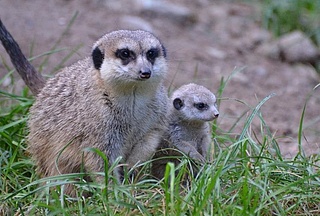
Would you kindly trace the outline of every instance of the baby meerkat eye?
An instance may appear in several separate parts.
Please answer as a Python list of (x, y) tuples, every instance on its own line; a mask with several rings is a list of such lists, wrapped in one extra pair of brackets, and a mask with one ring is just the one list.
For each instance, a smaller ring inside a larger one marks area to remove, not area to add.
[(146, 54), (147, 59), (152, 63), (154, 63), (155, 59), (159, 56), (159, 52), (158, 49), (154, 48), (153, 48), (149, 50), (148, 50)]
[(194, 106), (199, 110), (204, 110), (208, 109), (208, 105), (204, 103), (200, 102), (201, 103), (195, 103)]

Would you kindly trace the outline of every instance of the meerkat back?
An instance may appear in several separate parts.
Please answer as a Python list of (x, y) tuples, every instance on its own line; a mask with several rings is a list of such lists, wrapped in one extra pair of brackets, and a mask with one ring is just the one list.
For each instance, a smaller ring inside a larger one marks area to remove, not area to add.
[(105, 153), (110, 163), (114, 162), (118, 157), (122, 157), (124, 163), (132, 166), (140, 161), (146, 161), (154, 152), (165, 128), (167, 109), (167, 95), (166, 90), (162, 83), (166, 75), (167, 65), (165, 58), (165, 49), (158, 39), (150, 33), (143, 31), (132, 31), (120, 30), (107, 34), (97, 41), (93, 47), (92, 56), (78, 62), (64, 69), (46, 82), (45, 86), (38, 95), (34, 104), (30, 110), (30, 117), (28, 123), (31, 132), (28, 137), (29, 149), (37, 164), (39, 173), (44, 176), (50, 176), (64, 173), (79, 172), (82, 166), (87, 172), (102, 171), (103, 163), (99, 156), (82, 150), (87, 147), (97, 148)]

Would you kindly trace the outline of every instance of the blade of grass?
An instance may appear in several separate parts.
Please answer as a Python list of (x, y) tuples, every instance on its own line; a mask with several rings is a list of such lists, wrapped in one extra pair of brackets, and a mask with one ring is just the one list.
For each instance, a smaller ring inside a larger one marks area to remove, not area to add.
[(303, 127), (303, 123), (306, 109), (307, 105), (308, 102), (313, 95), (315, 91), (320, 85), (320, 83), (316, 85), (313, 89), (308, 95), (306, 100), (304, 104), (300, 119), (298, 134), (298, 140), (299, 154), (304, 157), (305, 157), (305, 156), (302, 146), (302, 141)]
[(247, 119), (243, 129), (238, 139), (238, 140), (242, 140), (244, 138), (248, 131), (248, 129), (252, 122), (254, 117), (256, 116), (260, 109), (263, 104), (267, 101), (274, 96), (275, 96), (275, 93), (273, 93), (271, 94), (266, 97), (255, 107), (250, 115)]

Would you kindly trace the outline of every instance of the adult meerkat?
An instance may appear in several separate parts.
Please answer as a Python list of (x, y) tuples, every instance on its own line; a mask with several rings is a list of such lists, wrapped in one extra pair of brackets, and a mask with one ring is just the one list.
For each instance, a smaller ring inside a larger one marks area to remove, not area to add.
[(170, 113), (168, 118), (169, 120), (169, 126), (166, 133), (159, 146), (154, 158), (151, 171), (153, 176), (160, 179), (164, 176), (165, 167), (168, 161), (174, 162), (177, 166), (178, 160), (176, 159), (158, 159), (162, 157), (175, 156), (181, 155), (175, 150), (171, 150), (167, 148), (175, 148), (194, 159), (204, 163), (209, 155), (211, 140), (211, 128), (209, 122), (215, 120), (219, 115), (219, 111), (217, 110), (216, 99), (215, 95), (211, 91), (204, 87), (196, 84), (190, 83), (191, 84), (184, 85), (174, 91), (171, 97)]
[[(98, 148), (107, 155), (110, 165), (119, 157), (123, 157), (121, 161), (131, 167), (140, 161), (144, 161), (151, 157), (155, 151), (162, 136), (166, 125), (167, 105), (167, 91), (163, 84), (166, 74), (167, 68), (165, 48), (153, 34), (140, 30), (133, 31), (125, 30), (120, 30), (107, 33), (95, 43), (92, 49), (92, 55), (70, 66), (63, 69), (52, 78), (46, 81), (43, 88), (36, 85), (34, 93), (37, 94), (36, 100), (30, 110), (30, 116), (28, 122), (30, 132), (27, 140), (30, 153), (36, 163), (38, 172), (44, 177), (57, 175), (61, 173), (74, 173), (79, 172), (83, 169), (88, 172), (103, 171), (104, 162), (97, 154), (82, 150), (88, 147)], [(9, 39), (3, 25), (1, 25), (0, 38), (12, 59), (19, 50), (11, 49), (15, 46), (13, 38)], [(73, 187), (67, 186), (66, 193), (74, 195)], [(15, 64), (29, 64), (26, 60), (22, 63), (17, 59)], [(22, 68), (21, 73), (26, 73)], [(31, 85), (25, 80), (27, 85)]]

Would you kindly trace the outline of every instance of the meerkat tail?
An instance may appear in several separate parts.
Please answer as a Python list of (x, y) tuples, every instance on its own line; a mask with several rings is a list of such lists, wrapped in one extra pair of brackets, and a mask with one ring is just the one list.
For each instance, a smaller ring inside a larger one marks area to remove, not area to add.
[(11, 61), (15, 68), (31, 91), (34, 95), (37, 95), (41, 90), (44, 86), (46, 81), (42, 75), (36, 71), (36, 69), (31, 65), (22, 52), (19, 46), (12, 36), (8, 31), (0, 19), (0, 39), (5, 49), (10, 57)]

